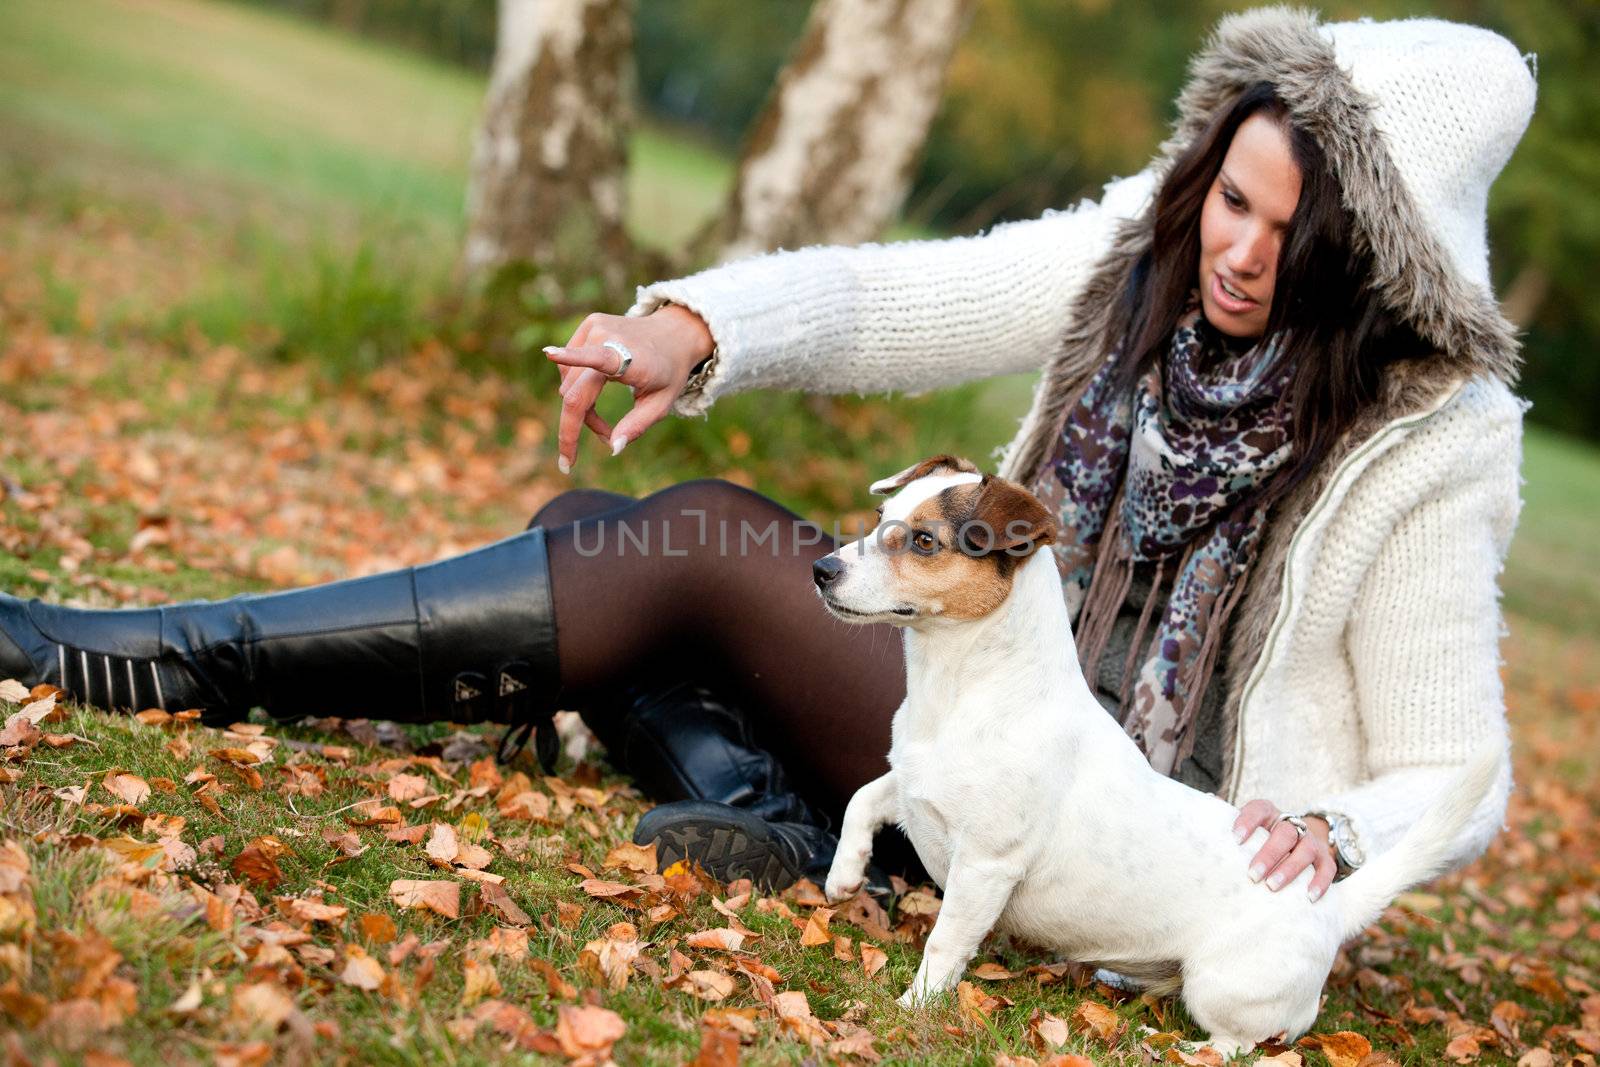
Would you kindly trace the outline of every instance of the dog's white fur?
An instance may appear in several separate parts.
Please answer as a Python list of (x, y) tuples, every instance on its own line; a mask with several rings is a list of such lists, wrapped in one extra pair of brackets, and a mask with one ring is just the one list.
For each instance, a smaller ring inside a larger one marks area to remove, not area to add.
[[(1395, 848), (1377, 856), (1315, 903), (1307, 898), (1312, 868), (1277, 893), (1249, 880), (1246, 869), (1265, 835), (1235, 843), (1233, 806), (1153, 772), (1139, 750), (1098, 703), (1081, 674), (1054, 558), (1036, 550), (1016, 569), (1004, 601), (982, 618), (957, 620), (906, 575), (920, 561), (893, 553), (871, 535), (837, 551), (844, 568), (821, 592), (831, 611), (849, 622), (888, 621), (905, 627), (907, 696), (893, 718), (890, 772), (858, 790), (848, 806), (826, 891), (831, 899), (846, 899), (861, 886), (874, 832), (891, 821), (902, 826), (945, 897), (904, 1004), (917, 1005), (954, 986), (986, 934), (996, 929), (1147, 983), (1181, 982), (1183, 1000), (1218, 1052), (1231, 1056), (1271, 1037), (1295, 1038), (1314, 1024), (1322, 987), (1341, 943), (1363, 930), (1400, 891), (1441, 871), (1444, 846), (1487, 793), (1499, 767), (1499, 749), (1483, 751)], [(883, 519), (904, 522), (940, 494), (981, 479), (944, 467), (905, 484), (884, 506)], [(893, 491), (897, 483), (888, 478), (873, 489)]]

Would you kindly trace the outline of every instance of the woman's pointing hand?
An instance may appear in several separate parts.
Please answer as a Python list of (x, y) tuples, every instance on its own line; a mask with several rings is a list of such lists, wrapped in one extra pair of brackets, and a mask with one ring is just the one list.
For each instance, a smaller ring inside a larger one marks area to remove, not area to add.
[[(564, 347), (546, 347), (545, 354), (561, 367), (560, 393), (562, 401), (558, 435), (558, 463), (563, 473), (570, 473), (582, 427), (586, 425), (611, 446), (613, 456), (666, 414), (682, 390), (693, 367), (712, 353), (713, 339), (702, 318), (685, 308), (668, 304), (647, 316), (631, 317), (594, 313), (585, 318)], [(618, 380), (633, 391), (635, 405), (612, 427), (595, 411), (595, 403), (607, 381)], [(632, 356), (619, 377), (615, 376), (624, 364), (624, 352)]]

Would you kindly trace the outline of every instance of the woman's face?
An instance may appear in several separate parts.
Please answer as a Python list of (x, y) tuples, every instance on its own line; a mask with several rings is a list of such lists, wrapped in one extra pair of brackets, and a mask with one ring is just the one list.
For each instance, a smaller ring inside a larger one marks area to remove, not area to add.
[(1274, 294), (1279, 251), (1301, 192), (1301, 174), (1292, 157), (1288, 136), (1275, 120), (1256, 112), (1243, 122), (1236, 132), (1203, 206), (1200, 223), (1199, 288), (1204, 316), (1220, 333), (1241, 338), (1259, 337), (1264, 333)]

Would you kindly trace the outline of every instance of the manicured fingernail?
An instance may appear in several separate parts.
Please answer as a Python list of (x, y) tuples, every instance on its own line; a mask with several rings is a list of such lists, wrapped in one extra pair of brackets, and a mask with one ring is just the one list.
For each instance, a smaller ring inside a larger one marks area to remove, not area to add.
[(617, 435), (612, 440), (612, 452), (613, 456), (619, 455), (628, 443), (629, 439), (627, 435)]
[(1251, 867), (1249, 871), (1249, 877), (1252, 882), (1259, 882), (1266, 871), (1263, 865), (1258, 864)]
[(1243, 828), (1236, 828), (1234, 832), (1234, 836), (1236, 843), (1242, 843), (1246, 837), (1246, 830)]
[(567, 475), (571, 473), (571, 464), (565, 456), (558, 456), (558, 468), (562, 474)]
[(546, 346), (541, 350), (548, 355), (552, 355), (564, 352), (564, 348), (560, 346), (552, 346)]
[(1268, 880), (1268, 885), (1270, 889), (1275, 890), (1280, 889), (1284, 881), (1282, 874), (1276, 874)]
[(1323, 894), (1323, 890), (1319, 887), (1312, 887), (1309, 891), (1308, 897), (1312, 902), (1316, 902)]

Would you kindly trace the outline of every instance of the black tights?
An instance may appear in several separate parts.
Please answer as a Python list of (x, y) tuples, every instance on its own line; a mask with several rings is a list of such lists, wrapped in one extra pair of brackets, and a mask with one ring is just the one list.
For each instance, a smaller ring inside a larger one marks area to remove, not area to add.
[(826, 614), (812, 587), (811, 562), (837, 547), (831, 535), (760, 494), (723, 480), (697, 480), (674, 485), (641, 499), (590, 489), (569, 490), (548, 503), (532, 519), (547, 530), (564, 706), (588, 709), (616, 691), (620, 680), (690, 678), (743, 707), (764, 747), (777, 757), (801, 792), (837, 819), (855, 789), (886, 771), (890, 720), (906, 692), (901, 635), (892, 625), (848, 625)]

